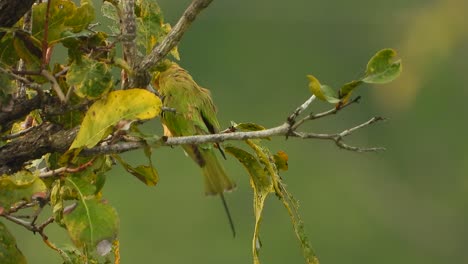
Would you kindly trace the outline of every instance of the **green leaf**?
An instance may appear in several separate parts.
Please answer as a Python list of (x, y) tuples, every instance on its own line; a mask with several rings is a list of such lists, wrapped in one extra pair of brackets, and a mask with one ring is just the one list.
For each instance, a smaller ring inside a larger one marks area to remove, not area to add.
[(356, 89), (359, 85), (363, 83), (362, 81), (358, 81), (354, 80), (348, 83), (347, 82), (344, 86), (343, 85), (339, 91), (339, 98), (340, 98), (342, 103), (344, 103), (348, 101), (352, 93), (352, 91)]
[(25, 264), (27, 263), (26, 259), (22, 253), (17, 247), (16, 240), (12, 234), (8, 230), (4, 224), (0, 221), (0, 263), (5, 264)]
[(14, 36), (13, 38), (14, 32), (7, 32), (0, 40), (0, 62), (5, 65), (7, 65), (11, 67), (15, 67), (19, 59), (17, 52), (16, 52), (13, 44)]
[(75, 87), (75, 93), (79, 96), (84, 98), (93, 99), (98, 98), (109, 91), (114, 84), (110, 67), (105, 63), (93, 60), (83, 56), (80, 62), (75, 61), (71, 64), (66, 76), (67, 84), (71, 87)]
[(0, 106), (5, 105), (3, 104), (8, 104), (12, 98), (11, 96), (17, 89), (17, 85), (15, 85), (10, 77), (6, 74), (1, 73), (3, 74), (0, 74)]
[(259, 264), (260, 262), (258, 255), (258, 251), (260, 247), (259, 233), (261, 220), (262, 218), (262, 213), (267, 196), (274, 191), (273, 185), (268, 175), (255, 156), (239, 148), (232, 146), (226, 146), (225, 149), (226, 152), (234, 156), (245, 167), (248, 172), (250, 176), (250, 181), (254, 191), (254, 206), (255, 222), (254, 233), (252, 243), (252, 249), (254, 260), (254, 264)]
[(287, 210), (291, 220), (295, 234), (301, 245), (302, 250), (307, 264), (319, 264), (319, 260), (314, 252), (307, 236), (304, 229), (304, 224), (300, 216), (298, 209), (299, 206), (298, 203), (291, 194), (287, 192), (286, 188), (282, 183), (278, 191), (277, 195), (280, 199)]
[(73, 32), (79, 32), (85, 30), (89, 25), (95, 18), (95, 14), (93, 4), (92, 6), (92, 1), (86, 0), (81, 0), (80, 3), (80, 7), (77, 8), (72, 17), (66, 19), (64, 25), (68, 27), (70, 27)]
[(111, 20), (112, 21), (108, 27), (114, 35), (119, 35), (120, 33), (120, 29), (118, 25), (120, 24), (120, 20), (118, 16), (116, 8), (113, 4), (108, 1), (104, 1), (102, 4), (101, 8), (101, 12), (103, 16)]
[(112, 127), (117, 124), (120, 120), (143, 120), (153, 118), (160, 114), (162, 104), (160, 99), (155, 94), (143, 89), (130, 89), (126, 90), (120, 90), (111, 92), (104, 98), (97, 100), (88, 110), (84, 118), (77, 136), (69, 149), (77, 149), (85, 147), (91, 148), (110, 133)]
[[(62, 34), (68, 31), (77, 32), (81, 31), (87, 28), (94, 19), (94, 9), (90, 1), (81, 1), (81, 6), (77, 7), (72, 1), (66, 0), (55, 0), (50, 3), (48, 30), (48, 40), (49, 46), (55, 44), (62, 38)], [(43, 39), (44, 33), (47, 8), (47, 2), (44, 2), (37, 5), (33, 6), (33, 23), (32, 34), (38, 39)]]
[[(164, 38), (168, 34), (171, 29), (170, 25), (164, 23), (163, 15), (161, 10), (156, 0), (137, 0), (136, 3), (137, 9), (136, 7), (135, 11), (137, 26), (137, 36), (136, 41), (139, 48), (141, 54), (148, 54), (156, 44)], [(172, 49), (170, 53), (175, 58), (179, 61), (179, 56), (177, 48)]]
[(136, 167), (133, 167), (123, 160), (120, 156), (116, 155), (112, 156), (124, 167), (126, 171), (133, 175), (138, 179), (144, 183), (149, 186), (155, 186), (159, 180), (159, 177), (157, 172), (155, 168), (150, 164), (149, 166), (145, 165), (140, 165)]
[(66, 245), (59, 248), (58, 247), (58, 251), (63, 260), (63, 264), (75, 264), (90, 263), (87, 258), (80, 250), (75, 247), (71, 245)]
[(262, 126), (257, 124), (248, 122), (246, 123), (241, 123), (237, 124), (233, 122), (231, 122), (232, 126), (237, 130), (244, 131), (256, 131), (265, 130), (265, 127)]
[(108, 240), (111, 244), (116, 239), (119, 227), (119, 221), (117, 213), (113, 207), (95, 198), (91, 199), (82, 199), (78, 201), (76, 207), (70, 212), (64, 215), (64, 223), (71, 239), (76, 246), (80, 248), (86, 248), (94, 252), (98, 243), (104, 240)]
[(383, 49), (375, 54), (369, 61), (367, 66), (365, 78), (362, 79), (363, 82), (369, 83), (382, 84), (390, 82), (397, 78), (400, 74), (402, 69), (401, 60), (399, 60), (392, 62), (392, 59), (396, 56), (396, 52), (392, 49)]
[(62, 180), (57, 179), (53, 182), (50, 193), (50, 205), (51, 205), (55, 223), (56, 223), (64, 228), (63, 219), (64, 202), (62, 184)]
[(26, 34), (15, 34), (15, 38), (13, 40), (13, 46), (15, 51), (20, 58), (24, 60), (25, 64), (27, 70), (32, 71), (39, 70), (41, 65), (42, 52), (39, 44), (34, 41), (32, 37), (31, 38)]
[(6, 175), (0, 176), (0, 208), (2, 207), (8, 210), (15, 203), (23, 200), (27, 201), (31, 201), (33, 196), (41, 193), (45, 193), (47, 190), (46, 186), (42, 180), (37, 176), (28, 171), (20, 171), (12, 175)]
[(259, 192), (266, 194), (272, 191), (272, 186), (271, 181), (269, 177), (266, 173), (263, 167), (257, 159), (257, 158), (248, 152), (242, 149), (235, 147), (231, 145), (227, 145), (224, 149), (226, 153), (233, 155), (245, 168), (249, 174), (251, 179), (252, 187)]
[(324, 101), (326, 101), (330, 103), (337, 103), (340, 101), (337, 97), (336, 92), (330, 87), (326, 85), (322, 85), (313, 75), (306, 75), (309, 80), (309, 88), (312, 93), (318, 98)]

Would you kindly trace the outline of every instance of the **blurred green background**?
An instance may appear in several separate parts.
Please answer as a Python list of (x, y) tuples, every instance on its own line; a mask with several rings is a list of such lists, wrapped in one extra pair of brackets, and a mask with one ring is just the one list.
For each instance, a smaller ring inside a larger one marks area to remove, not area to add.
[[(403, 61), (403, 75), (393, 83), (376, 87), (366, 86), (358, 89), (362, 101), (337, 115), (308, 124), (304, 129), (313, 132), (337, 132), (365, 121), (374, 116), (384, 116), (390, 120), (364, 129), (346, 139), (347, 143), (358, 146), (385, 146), (386, 152), (359, 154), (338, 149), (332, 142), (277, 138), (268, 143), (273, 151), (283, 150), (288, 152), (290, 169), (282, 175), (290, 191), (300, 202), (307, 233), (321, 263), (425, 263), (468, 263), (468, 173), (467, 112), (464, 106), (468, 93), (468, 29), (464, 20), (468, 4), (466, 0), (324, 1), (297, 0), (293, 1), (242, 0), (238, 1), (214, 1), (195, 22), (180, 44), (181, 63), (202, 86), (210, 88), (219, 110), (218, 116), (223, 127), (229, 126), (230, 122), (255, 122), (269, 127), (281, 124), (292, 111), (309, 97), (306, 74), (314, 74), (321, 82), (337, 87), (362, 75), (368, 60), (378, 49), (390, 47), (396, 49)], [(155, 187), (147, 187), (117, 167), (109, 175), (104, 195), (119, 212), (121, 224), (120, 238), (122, 263), (252, 263), (251, 240), (253, 229), (252, 194), (246, 171), (231, 157), (224, 164), (238, 185), (237, 190), (227, 196), (237, 229), (237, 237), (233, 238), (219, 198), (204, 197), (201, 173), (194, 163), (184, 155), (180, 148), (162, 148), (154, 151), (153, 159), (160, 173), (160, 183)], [(260, 257), (263, 263), (304, 263), (303, 257), (286, 211), (274, 196), (267, 200), (261, 231), (263, 246)], [(39, 237), (9, 224), (30, 263), (61, 263), (60, 258), (45, 246)], [(174, 24), (190, 1), (159, 0), (168, 21)], [(48, 227), (47, 235), (58, 244), (69, 243), (60, 228)], [(125, 155), (135, 164), (146, 163), (140, 150)], [(317, 100), (310, 109), (316, 112), (331, 107)], [(155, 120), (145, 129), (161, 132), (159, 120)], [(100, 9), (101, 1), (96, 1), (96, 7)]]

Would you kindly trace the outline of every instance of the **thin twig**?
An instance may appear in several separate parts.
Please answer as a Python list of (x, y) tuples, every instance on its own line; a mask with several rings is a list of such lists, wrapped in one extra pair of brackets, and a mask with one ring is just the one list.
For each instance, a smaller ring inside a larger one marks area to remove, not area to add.
[(2, 140), (9, 140), (20, 137), (26, 134), (32, 130), (36, 126), (32, 126), (25, 129), (13, 134), (8, 134), (4, 136), (1, 137)]
[(304, 139), (318, 139), (333, 140), (337, 146), (343, 149), (352, 151), (361, 152), (373, 152), (378, 151), (385, 150), (385, 148), (379, 147), (364, 148), (351, 146), (343, 143), (343, 138), (350, 135), (354, 132), (365, 127), (377, 122), (385, 120), (384, 118), (380, 117), (374, 117), (369, 120), (363, 123), (349, 129), (347, 129), (339, 133), (331, 134), (323, 134), (309, 133), (293, 131), (291, 135), (297, 137)]
[(340, 108), (335, 107), (327, 111), (316, 114), (310, 114), (296, 122), (293, 126), (292, 124), (291, 130), (295, 130), (305, 122), (311, 120), (313, 120), (321, 118), (338, 113), (341, 110), (352, 104), (357, 103), (358, 103), (361, 97), (359, 96), (354, 99), (341, 106)]
[(51, 177), (65, 173), (74, 173), (82, 171), (93, 164), (94, 160), (94, 159), (91, 160), (75, 168), (63, 167), (49, 171), (41, 173), (39, 175), (40, 178), (47, 178)]
[(23, 83), (27, 86), (37, 91), (40, 90), (41, 90), (41, 85), (38, 84), (30, 81), (26, 78), (1, 67), (0, 68), (0, 72), (4, 73), (17, 80)]
[(47, 60), (48, 40), (49, 22), (51, 1), (47, 1), (47, 5), (46, 9), (44, 25), (44, 33), (42, 41), (42, 60), (41, 69), (45, 69), (45, 65), (49, 64)]
[[(366, 122), (352, 128), (345, 130), (341, 133), (329, 134), (308, 133), (293, 131), (290, 130), (290, 126), (287, 122), (279, 126), (272, 128), (258, 131), (240, 132), (225, 133), (215, 134), (164, 138), (151, 146), (153, 147), (162, 146), (168, 146), (185, 145), (209, 143), (216, 143), (233, 140), (260, 139), (275, 136), (284, 136), (288, 135), (304, 139), (308, 139), (312, 138), (316, 139), (331, 140), (335, 141), (338, 147), (348, 150), (361, 152), (368, 151), (374, 151), (383, 150), (383, 148), (360, 148), (348, 146), (342, 142), (342, 138), (349, 135), (357, 130), (379, 121), (383, 120), (383, 118), (377, 117), (378, 118), (373, 118)], [(81, 155), (89, 156), (91, 155), (102, 154), (119, 153), (141, 148), (145, 147), (147, 143), (141, 141), (137, 142), (121, 142), (110, 145), (102, 146), (98, 146), (91, 149), (86, 149), (81, 152)]]
[[(31, 34), (32, 28), (32, 10), (29, 10), (23, 17), (23, 30)], [(26, 95), (26, 85), (22, 82), (18, 80), (17, 79), (18, 86), (19, 88), (17, 94), (16, 93), (17, 98), (24, 98)], [(17, 71), (22, 71), (26, 70), (26, 64), (24, 60), (20, 59), (18, 63)]]
[(58, 97), (62, 103), (66, 103), (67, 101), (67, 99), (65, 95), (61, 89), (56, 79), (51, 73), (46, 70), (42, 70), (41, 73), (41, 75), (51, 82), (51, 85), (53, 89), (56, 93)]
[(315, 94), (314, 96), (313, 94), (309, 99), (296, 109), (288, 118), (288, 122), (292, 125), (295, 121), (298, 116), (305, 110), (309, 107), (309, 106), (316, 98)]

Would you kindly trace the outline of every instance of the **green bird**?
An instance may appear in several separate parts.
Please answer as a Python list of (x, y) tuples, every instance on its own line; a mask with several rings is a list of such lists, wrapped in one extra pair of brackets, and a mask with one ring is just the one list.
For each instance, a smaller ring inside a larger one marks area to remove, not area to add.
[[(155, 80), (154, 84), (163, 100), (164, 106), (175, 109), (175, 112), (166, 111), (162, 115), (162, 121), (164, 128), (164, 134), (169, 137), (174, 136), (181, 136), (204, 135), (218, 133), (220, 126), (216, 116), (217, 111), (211, 97), (210, 91), (199, 86), (188, 72), (175, 63), (171, 62), (166, 62), (161, 68), (159, 75)], [(224, 153), (219, 144), (206, 143), (198, 145), (184, 145), (183, 148), (190, 158), (195, 161), (202, 170), (204, 177), (205, 194), (210, 195), (219, 195), (223, 203), (233, 234), (235, 235), (234, 225), (224, 197), (224, 192), (233, 190), (236, 186), (235, 184), (227, 175), (224, 168), (218, 159), (215, 152), (216, 147), (220, 152), (225, 159), (226, 158)]]

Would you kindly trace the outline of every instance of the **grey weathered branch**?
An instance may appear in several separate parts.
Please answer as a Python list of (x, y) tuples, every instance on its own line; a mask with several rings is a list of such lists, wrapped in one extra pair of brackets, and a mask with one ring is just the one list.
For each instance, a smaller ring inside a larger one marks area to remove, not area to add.
[[(334, 141), (337, 146), (343, 149), (360, 152), (369, 151), (376, 151), (383, 150), (383, 148), (361, 148), (348, 145), (343, 142), (343, 138), (358, 130), (384, 119), (379, 117), (372, 118), (368, 121), (338, 133), (328, 134), (310, 133), (298, 131), (301, 125), (307, 121), (325, 117), (334, 114), (359, 100), (355, 99), (344, 105), (339, 109), (335, 108), (321, 113), (311, 114), (296, 122), (297, 116), (308, 108), (310, 98), (290, 115), (286, 122), (276, 127), (258, 131), (240, 132), (230, 129), (222, 133), (206, 135), (198, 135), (182, 137), (172, 137), (168, 138), (164, 137), (149, 143), (142, 140), (122, 141), (107, 145), (99, 145), (90, 149), (84, 149), (79, 154), (85, 156), (101, 155), (124, 152), (145, 147), (149, 144), (153, 147), (211, 143), (236, 140), (257, 139), (273, 137), (275, 136), (296, 137), (304, 139), (317, 139)], [(11, 173), (21, 169), (25, 162), (39, 158), (44, 154), (56, 152), (63, 153), (70, 147), (78, 131), (78, 127), (69, 130), (65, 130), (58, 125), (46, 122), (39, 126), (34, 128), (0, 148), (0, 174), (7, 173)], [(53, 175), (58, 172), (52, 172)]]
[[(308, 133), (292, 131), (290, 129), (291, 127), (288, 121), (279, 126), (259, 131), (239, 132), (225, 133), (220, 134), (200, 135), (180, 137), (174, 137), (163, 139), (155, 145), (158, 146), (167, 146), (188, 145), (210, 143), (217, 143), (227, 141), (237, 141), (251, 139), (263, 139), (276, 136), (285, 136), (296, 137), (304, 139), (313, 139), (330, 140), (335, 141), (338, 147), (351, 151), (364, 152), (377, 151), (384, 150), (384, 148), (377, 147), (371, 148), (363, 148), (350, 146), (342, 142), (343, 138), (360, 129), (377, 122), (385, 119), (378, 117), (374, 117), (368, 121), (346, 130), (339, 133), (329, 134)], [(80, 153), (87, 156), (91, 155), (117, 153), (124, 152), (145, 147), (148, 144), (142, 141), (135, 142), (122, 142), (111, 145), (99, 146), (89, 149), (84, 150)]]
[[(331, 140), (335, 142), (338, 147), (351, 151), (362, 152), (379, 151), (385, 149), (380, 147), (362, 148), (348, 145), (343, 142), (343, 138), (350, 135), (357, 130), (361, 129), (376, 122), (384, 120), (382, 117), (375, 117), (363, 123), (351, 128), (345, 130), (339, 133), (325, 134), (298, 132), (297, 130), (302, 124), (308, 120), (312, 120), (325, 117), (334, 114), (348, 106), (357, 102), (359, 97), (345, 104), (340, 108), (334, 108), (328, 111), (316, 114), (311, 114), (302, 119), (296, 124), (295, 119), (304, 111), (308, 108), (314, 97), (312, 97), (299, 107), (289, 116), (287, 121), (281, 125), (271, 128), (259, 131), (237, 132), (230, 132), (206, 135), (199, 135), (180, 137), (161, 138), (160, 140), (153, 144), (153, 146), (169, 146), (186, 145), (210, 143), (217, 143), (227, 141), (236, 141), (250, 139), (262, 139), (276, 136), (295, 137), (306, 139), (312, 139)], [(148, 143), (141, 141), (134, 141), (130, 142), (120, 142), (115, 144), (95, 147), (91, 149), (82, 150), (81, 154), (87, 156), (100, 154), (119, 153), (141, 148), (145, 147)]]
[(193, 0), (176, 24), (162, 41), (152, 49), (151, 53), (144, 58), (136, 68), (134, 82), (129, 85), (132, 87), (146, 87), (150, 80), (148, 73), (149, 69), (159, 64), (172, 49), (177, 46), (184, 34), (202, 10), (209, 6), (209, 4), (214, 0)]

